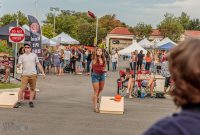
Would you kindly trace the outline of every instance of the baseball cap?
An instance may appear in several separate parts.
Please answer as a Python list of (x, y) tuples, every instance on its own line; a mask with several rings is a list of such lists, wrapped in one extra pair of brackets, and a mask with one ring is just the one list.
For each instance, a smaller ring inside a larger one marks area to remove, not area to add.
[(26, 47), (31, 47), (30, 44), (26, 44), (28, 43), (24, 44), (24, 47), (28, 46)]

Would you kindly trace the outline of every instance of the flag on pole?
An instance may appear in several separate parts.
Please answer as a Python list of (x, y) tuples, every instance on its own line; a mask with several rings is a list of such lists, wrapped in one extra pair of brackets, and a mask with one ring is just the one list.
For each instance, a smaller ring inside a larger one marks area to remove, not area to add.
[(95, 19), (96, 18), (95, 14), (90, 11), (88, 11), (88, 15), (91, 17)]

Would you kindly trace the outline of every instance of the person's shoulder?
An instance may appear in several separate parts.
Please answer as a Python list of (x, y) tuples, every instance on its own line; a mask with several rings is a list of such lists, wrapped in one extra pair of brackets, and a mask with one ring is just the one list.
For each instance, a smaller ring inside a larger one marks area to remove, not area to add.
[(26, 53), (22, 54), (18, 57), (21, 58), (25, 57), (25, 54)]
[(174, 134), (178, 135), (181, 134), (178, 131), (178, 129), (174, 123), (174, 117), (167, 117), (157, 122), (146, 131), (143, 135), (176, 135)]
[(37, 57), (37, 54), (33, 53), (31, 53), (32, 56)]

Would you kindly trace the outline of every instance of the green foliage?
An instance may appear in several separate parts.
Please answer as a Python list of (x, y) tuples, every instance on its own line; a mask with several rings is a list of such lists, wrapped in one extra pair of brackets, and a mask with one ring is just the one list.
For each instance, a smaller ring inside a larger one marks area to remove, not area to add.
[(176, 42), (177, 40), (178, 42), (181, 36), (184, 31), (184, 29), (180, 22), (179, 22), (178, 18), (174, 17), (174, 15), (167, 13), (163, 16), (165, 16), (164, 20), (158, 25), (158, 27), (161, 33), (164, 37), (168, 37), (174, 41)]
[(48, 38), (53, 38), (54, 34), (53, 36), (53, 26), (50, 24), (44, 24), (42, 27), (42, 34)]
[(6, 25), (12, 22), (17, 20), (18, 17), (19, 21), (19, 25), (21, 25), (21, 26), (25, 24), (28, 24), (28, 20), (24, 13), (23, 13), (20, 11), (19, 11), (15, 14), (7, 14), (3, 15), (2, 19), (1, 17), (1, 23), (2, 21), (3, 25)]
[(10, 48), (6, 45), (7, 46), (2, 45), (0, 45), (0, 52), (3, 52), (12, 54), (12, 50), (13, 52), (12, 48)]
[[(94, 43), (94, 39), (96, 35), (96, 19), (94, 19), (88, 16), (87, 13), (83, 12), (78, 12), (67, 10), (66, 11), (62, 10), (55, 18), (56, 22), (55, 29), (56, 34), (61, 34), (59, 33), (64, 32), (75, 38), (81, 42), (81, 44), (88, 45), (93, 45)], [(106, 15), (100, 18), (99, 18), (98, 37), (98, 43), (101, 43), (103, 38), (105, 38), (108, 32), (109, 32), (116, 27), (121, 26), (126, 26), (125, 23), (123, 23), (116, 19), (116, 15)], [(46, 22), (52, 25), (53, 27), (54, 19), (54, 14), (50, 13), (47, 15)], [(49, 29), (45, 31), (52, 31)], [(47, 32), (45, 36), (47, 36), (48, 35)]]
[(190, 30), (200, 30), (200, 20), (198, 19), (192, 19), (194, 20), (190, 20), (188, 28)]
[(100, 18), (99, 20), (99, 24), (100, 28), (103, 28), (104, 29), (104, 33), (102, 33), (102, 37), (105, 38), (107, 34), (107, 33), (111, 32), (114, 28), (119, 27), (126, 27), (126, 24), (122, 22), (121, 21), (116, 19), (116, 15), (114, 14), (112, 15), (106, 15)]
[(139, 39), (143, 39), (145, 37), (149, 38), (149, 37), (152, 32), (152, 27), (149, 23), (149, 25), (144, 23), (139, 23), (136, 25), (137, 26), (133, 28), (135, 33), (138, 38)]
[(20, 84), (6, 83), (0, 83), (0, 90), (7, 89), (15, 88), (19, 88), (20, 86)]
[(94, 22), (93, 24), (85, 23), (81, 23), (83, 24), (79, 24), (77, 31), (77, 37), (81, 43), (85, 44), (86, 45), (93, 45), (95, 36), (95, 26)]
[(180, 18), (179, 16), (178, 20), (185, 30), (188, 30), (189, 29), (190, 21), (190, 16), (186, 15), (188, 14), (184, 12), (182, 12)]

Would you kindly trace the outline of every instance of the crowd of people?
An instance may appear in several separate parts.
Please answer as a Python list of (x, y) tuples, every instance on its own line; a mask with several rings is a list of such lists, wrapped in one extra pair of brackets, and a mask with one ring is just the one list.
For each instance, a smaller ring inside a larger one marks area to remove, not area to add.
[[(43, 62), (43, 66), (45, 70), (46, 73), (49, 73), (51, 68), (54, 68), (54, 73), (57, 75), (64, 75), (65, 71), (66, 72), (74, 74), (82, 74), (89, 75), (91, 70), (92, 52), (93, 51), (88, 49), (82, 48), (73, 48), (59, 49), (49, 52), (51, 51), (47, 48), (45, 48), (44, 51)], [(110, 70), (109, 65), (110, 67), (110, 57), (109, 53), (105, 50), (103, 50), (105, 54), (107, 67), (108, 67), (107, 70)]]
[[(129, 98), (133, 98), (132, 95), (137, 96), (139, 95), (135, 92), (137, 92), (138, 86), (140, 89), (143, 87), (148, 89), (150, 93), (150, 97), (156, 97), (155, 93), (156, 79), (155, 75), (157, 74), (162, 75), (165, 79), (164, 87), (162, 96), (163, 95), (170, 92), (173, 88), (173, 81), (169, 72), (169, 67), (167, 58), (168, 52), (163, 50), (159, 50), (155, 51), (156, 50), (149, 50), (145, 55), (142, 50), (136, 50), (131, 53), (131, 54), (128, 60), (130, 64), (130, 66), (125, 70), (127, 71), (123, 71), (123, 75), (121, 71), (120, 76), (121, 83), (123, 83), (127, 89), (127, 93), (129, 94)], [(144, 92), (146, 93), (145, 95), (148, 93)], [(119, 85), (118, 88), (119, 90)]]

